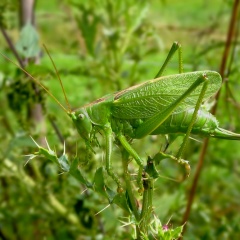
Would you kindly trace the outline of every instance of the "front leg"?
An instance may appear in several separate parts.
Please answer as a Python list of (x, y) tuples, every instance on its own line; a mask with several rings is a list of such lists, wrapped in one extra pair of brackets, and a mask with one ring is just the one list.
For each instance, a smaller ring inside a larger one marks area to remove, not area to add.
[(132, 147), (129, 143), (124, 135), (120, 134), (117, 137), (124, 148), (135, 160), (139, 166), (139, 170), (137, 179), (137, 183), (139, 187), (139, 192), (142, 192), (143, 190), (142, 176), (144, 168), (144, 165), (142, 160), (137, 153)]
[(112, 152), (112, 136), (113, 138), (112, 130), (110, 124), (107, 124), (104, 128), (104, 132), (106, 140), (106, 157), (105, 155), (106, 161), (106, 170), (108, 174), (116, 183), (118, 187), (117, 191), (120, 193), (121, 192), (123, 192), (123, 189), (120, 182), (119, 178), (114, 172), (112, 168), (111, 154)]

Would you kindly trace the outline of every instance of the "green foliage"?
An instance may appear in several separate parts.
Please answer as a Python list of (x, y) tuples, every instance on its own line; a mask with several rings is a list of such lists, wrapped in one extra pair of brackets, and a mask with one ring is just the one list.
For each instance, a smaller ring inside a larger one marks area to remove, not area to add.
[[(151, 228), (153, 235), (155, 239), (164, 240), (168, 240), (177, 239), (180, 237), (183, 230), (183, 226), (177, 227), (173, 229), (172, 227), (167, 224), (163, 225), (161, 224), (160, 220), (155, 217), (153, 220), (152, 226)], [(144, 239), (148, 240), (149, 239), (148, 237), (144, 238)]]
[(18, 52), (22, 57), (27, 58), (33, 58), (37, 56), (40, 52), (39, 43), (39, 38), (38, 34), (36, 30), (32, 25), (31, 23), (28, 23), (24, 26), (23, 26), (21, 30), (19, 39), (17, 43), (16, 44), (16, 48)]
[[(0, 99), (1, 103), (0, 116), (0, 168), (0, 239), (31, 239), (35, 238), (58, 239), (134, 239), (135, 235), (133, 228), (136, 224), (136, 219), (128, 214), (133, 208), (130, 203), (130, 196), (125, 193), (118, 193), (114, 184), (104, 171), (102, 149), (106, 146), (98, 133), (99, 145), (94, 147), (96, 154), (86, 161), (84, 142), (79, 137), (65, 113), (45, 94), (36, 95), (28, 79), (10, 63), (0, 57)], [(177, 40), (183, 45), (184, 71), (203, 70), (218, 70), (220, 65), (227, 32), (227, 27), (231, 13), (232, 1), (225, 2), (217, 0), (207, 2), (202, 0), (182, 2), (177, 0), (171, 1), (95, 1), (37, 1), (36, 13), (37, 33), (49, 49), (61, 76), (71, 106), (79, 107), (105, 95), (141, 82), (153, 78), (161, 65), (173, 41)], [(240, 196), (239, 165), (240, 148), (238, 142), (230, 142), (222, 140), (210, 140), (205, 162), (205, 166), (200, 178), (185, 236), (186, 239), (239, 239), (239, 200)], [(197, 141), (191, 141), (183, 159), (189, 159), (192, 170), (190, 177), (182, 183), (170, 180), (184, 179), (184, 169), (173, 161), (167, 161), (161, 156), (155, 154), (167, 145), (164, 138), (156, 138), (152, 136), (131, 143), (142, 158), (155, 161), (157, 166), (149, 164), (147, 173), (154, 178), (159, 178), (155, 183), (153, 202), (155, 217), (150, 223), (151, 229), (146, 239), (175, 239), (182, 231), (182, 218), (198, 160), (202, 143)], [(239, 118), (239, 49), (235, 48), (227, 75), (228, 81), (222, 90), (217, 115), (221, 127), (240, 133)], [(28, 66), (28, 71), (46, 85), (61, 103), (65, 101), (48, 57), (44, 53), (39, 66)], [(16, 2), (14, 6), (7, 7), (1, 4), (0, 22), (16, 44), (18, 27)], [(132, 160), (129, 164), (129, 179), (125, 178), (124, 174), (121, 170), (121, 149), (114, 147), (113, 166), (120, 178), (130, 182), (135, 178), (130, 175), (136, 173), (137, 166)], [(29, 110), (37, 103), (43, 105), (45, 121), (35, 125)], [(14, 59), (4, 38), (0, 36), (1, 51)], [(168, 148), (168, 153), (176, 153), (182, 141), (180, 137)], [(174, 58), (166, 74), (178, 72), (177, 62)], [(24, 156), (37, 150), (27, 164)], [(48, 148), (44, 139), (45, 135), (51, 147), (55, 146), (56, 151)], [(38, 147), (31, 141), (29, 134), (39, 143)], [(136, 193), (136, 203), (143, 197)], [(66, 142), (67, 156), (64, 150), (64, 141)], [(38, 51), (35, 44), (34, 54)]]

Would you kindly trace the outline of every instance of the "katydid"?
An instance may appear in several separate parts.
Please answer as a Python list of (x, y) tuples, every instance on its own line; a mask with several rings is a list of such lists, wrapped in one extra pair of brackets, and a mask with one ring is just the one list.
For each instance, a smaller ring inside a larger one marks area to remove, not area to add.
[[(181, 157), (189, 137), (190, 133), (206, 137), (210, 137), (234, 140), (240, 140), (240, 135), (220, 128), (215, 117), (205, 110), (202, 104), (211, 97), (220, 89), (222, 81), (221, 77), (218, 72), (210, 71), (202, 71), (182, 73), (181, 49), (179, 44), (175, 42), (172, 47), (163, 65), (155, 78), (135, 86), (130, 87), (126, 89), (103, 97), (76, 110), (66, 109), (47, 89), (22, 68), (18, 66), (31, 78), (44, 88), (58, 103), (71, 118), (79, 134), (85, 141), (86, 145), (90, 148), (92, 139), (96, 131), (100, 131), (104, 134), (106, 143), (105, 155), (107, 172), (117, 184), (119, 191), (122, 187), (119, 179), (112, 169), (111, 157), (112, 151), (113, 137), (117, 138), (122, 146), (136, 161), (139, 166), (139, 183), (141, 180), (141, 175), (144, 169), (144, 162), (130, 144), (129, 139), (140, 139), (148, 135), (169, 134), (176, 134), (180, 133), (185, 134), (183, 142), (175, 159), (182, 161)], [(179, 53), (179, 74), (166, 76), (162, 76), (164, 70), (173, 55), (178, 49)], [(67, 104), (69, 105), (67, 98), (65, 96)]]

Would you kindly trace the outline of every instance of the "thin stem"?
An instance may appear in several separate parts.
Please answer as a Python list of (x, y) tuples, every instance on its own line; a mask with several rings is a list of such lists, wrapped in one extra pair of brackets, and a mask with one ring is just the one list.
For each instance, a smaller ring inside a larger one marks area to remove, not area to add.
[(15, 56), (18, 62), (22, 69), (23, 67), (24, 69), (24, 65), (23, 62), (15, 48), (15, 47), (10, 38), (5, 30), (5, 29), (0, 26), (0, 29), (5, 39), (9, 46), (9, 47)]
[[(149, 195), (148, 188), (148, 179), (143, 180), (144, 184), (143, 183), (144, 187), (143, 200), (141, 215), (141, 220), (144, 218), (147, 211), (148, 201), (148, 193)], [(146, 178), (146, 175), (143, 177)]]
[(152, 207), (153, 191), (153, 187), (154, 181), (149, 175), (145, 173), (144, 187), (143, 200), (143, 204), (141, 213), (140, 228), (141, 233), (144, 233), (144, 235), (148, 235), (149, 225), (150, 220), (152, 211)]
[(128, 171), (128, 159), (129, 155), (127, 151), (126, 151), (123, 147), (121, 151), (122, 155), (122, 163), (124, 174), (124, 178), (126, 186), (126, 188), (129, 199), (132, 209), (134, 216), (137, 222), (139, 221), (140, 217), (140, 216), (134, 195), (131, 182), (131, 177)]
[[(189, 195), (187, 207), (183, 217), (182, 224), (185, 224), (186, 223), (188, 219), (190, 214), (191, 208), (193, 202), (197, 187), (198, 182), (198, 178), (199, 179), (203, 164), (204, 161), (203, 160), (205, 156), (207, 150), (209, 139), (210, 138), (206, 138), (203, 144), (202, 151), (201, 151), (197, 167), (193, 180), (192, 186), (190, 190)], [(185, 225), (184, 228), (185, 230)], [(183, 233), (182, 234), (183, 236)]]
[(151, 214), (153, 210), (153, 204), (152, 206), (153, 198), (154, 183), (154, 179), (152, 178), (151, 178), (147, 181), (149, 181), (149, 184), (148, 193), (149, 191), (148, 196), (148, 218), (150, 219)]
[(64, 144), (64, 138), (60, 130), (55, 121), (53, 117), (49, 115), (48, 118), (50, 122), (58, 137), (61, 143)]

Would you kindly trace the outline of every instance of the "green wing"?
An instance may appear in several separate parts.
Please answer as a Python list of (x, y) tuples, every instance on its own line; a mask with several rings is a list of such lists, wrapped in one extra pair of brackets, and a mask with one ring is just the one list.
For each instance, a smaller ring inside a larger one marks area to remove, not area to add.
[[(111, 110), (113, 116), (117, 118), (128, 119), (145, 118), (149, 118), (155, 113), (161, 111), (165, 108), (171, 103), (177, 99), (197, 80), (197, 78), (203, 74), (206, 74), (209, 80), (209, 85), (204, 97), (204, 102), (217, 92), (220, 88), (222, 80), (220, 75), (216, 72), (210, 71), (199, 71), (197, 72), (192, 72), (181, 74), (172, 75), (161, 77), (157, 79), (150, 80), (144, 83), (134, 86), (122, 91), (116, 93), (113, 104)], [(202, 84), (194, 90), (176, 109), (173, 113), (178, 113), (194, 107), (195, 107), (197, 101), (202, 87)]]

